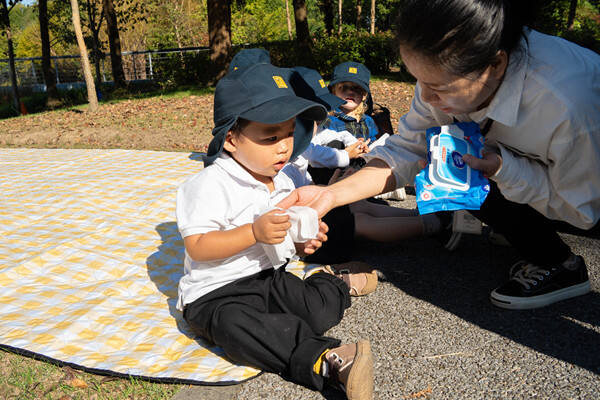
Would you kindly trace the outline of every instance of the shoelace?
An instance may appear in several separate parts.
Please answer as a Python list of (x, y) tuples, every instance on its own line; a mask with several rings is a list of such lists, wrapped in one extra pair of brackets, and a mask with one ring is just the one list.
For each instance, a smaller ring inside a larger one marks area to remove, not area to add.
[(514, 270), (516, 265), (511, 268), (512, 275), (511, 279), (516, 281), (525, 287), (528, 290), (532, 286), (530, 285), (537, 286), (539, 281), (543, 281), (545, 277), (550, 275), (551, 272), (538, 266), (532, 264), (522, 263), (522, 267), (518, 270)]

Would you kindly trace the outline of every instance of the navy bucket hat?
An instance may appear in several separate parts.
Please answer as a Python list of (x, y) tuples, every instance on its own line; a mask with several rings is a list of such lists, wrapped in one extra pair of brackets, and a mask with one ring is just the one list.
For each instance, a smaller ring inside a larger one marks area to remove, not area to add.
[(329, 85), (329, 87), (341, 82), (351, 82), (355, 83), (365, 90), (368, 93), (370, 93), (369, 83), (371, 74), (368, 68), (362, 64), (357, 62), (348, 61), (337, 65), (334, 69), (333, 75)]
[(228, 70), (229, 73), (242, 68), (246, 68), (253, 65), (261, 63), (271, 64), (270, 56), (269, 52), (262, 48), (251, 48), (249, 49), (243, 49), (236, 53), (232, 59), (229, 65)]
[(299, 66), (291, 68), (290, 83), (291, 83), (294, 91), (298, 96), (317, 102), (323, 105), (330, 111), (346, 103), (346, 101), (330, 93), (326, 84), (321, 75), (315, 70), (304, 67)]
[(327, 111), (323, 105), (297, 96), (292, 89), (288, 78), (290, 74), (287, 70), (263, 63), (254, 65), (231, 72), (221, 79), (217, 84), (214, 97), (214, 119), (215, 127), (212, 132), (213, 138), (208, 147), (207, 153), (204, 159), (205, 166), (210, 165), (222, 152), (227, 133), (239, 118), (267, 124), (278, 124), (297, 116), (294, 134), (294, 146), (291, 159), (301, 154), (308, 146), (312, 137), (314, 124), (327, 118)]

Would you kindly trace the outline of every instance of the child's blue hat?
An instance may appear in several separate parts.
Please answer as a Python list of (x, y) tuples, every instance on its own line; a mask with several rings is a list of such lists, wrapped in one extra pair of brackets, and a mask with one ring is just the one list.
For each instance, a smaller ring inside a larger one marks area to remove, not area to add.
[(313, 135), (314, 121), (318, 122), (327, 118), (327, 111), (322, 105), (295, 95), (288, 78), (288, 70), (278, 68), (270, 64), (255, 64), (247, 68), (236, 70), (222, 78), (217, 84), (214, 99), (214, 119), (215, 127), (212, 132), (213, 138), (208, 147), (207, 153), (204, 159), (205, 166), (209, 165), (221, 154), (227, 133), (239, 118), (267, 124), (278, 124), (297, 116), (294, 134), (294, 146), (291, 158), (298, 156), (307, 148)]
[(241, 68), (246, 68), (253, 65), (261, 63), (271, 64), (270, 56), (269, 52), (262, 48), (251, 48), (249, 49), (243, 49), (236, 53), (232, 59), (229, 65), (228, 70), (229, 73), (233, 71), (237, 70)]
[(319, 103), (323, 105), (330, 111), (346, 103), (346, 101), (330, 93), (321, 75), (315, 70), (304, 67), (298, 66), (291, 69), (290, 82), (296, 95)]
[(368, 93), (370, 93), (369, 83), (371, 74), (368, 68), (363, 64), (356, 62), (349, 61), (337, 65), (334, 69), (332, 78), (329, 84), (331, 86), (341, 82), (347, 82), (345, 81), (356, 83)]

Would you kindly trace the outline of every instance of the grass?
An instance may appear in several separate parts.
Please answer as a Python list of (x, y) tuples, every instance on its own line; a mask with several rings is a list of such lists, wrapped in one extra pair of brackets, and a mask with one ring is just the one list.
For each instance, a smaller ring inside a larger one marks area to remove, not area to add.
[(86, 400), (90, 399), (99, 400), (147, 400), (170, 399), (183, 385), (155, 383), (133, 378), (128, 379), (97, 375), (71, 369), (70, 367), (63, 367), (35, 359), (21, 356), (1, 349), (0, 354), (0, 399), (7, 400), (13, 399), (17, 400), (42, 399)]

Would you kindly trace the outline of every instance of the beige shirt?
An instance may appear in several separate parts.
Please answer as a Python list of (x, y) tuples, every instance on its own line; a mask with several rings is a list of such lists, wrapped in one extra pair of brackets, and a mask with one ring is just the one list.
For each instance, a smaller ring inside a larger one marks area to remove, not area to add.
[(503, 195), (510, 201), (529, 205), (550, 219), (565, 221), (579, 228), (590, 229), (600, 220), (600, 55), (557, 37), (545, 35), (529, 29), (521, 43), (523, 51), (512, 54), (504, 79), (493, 100), (487, 108), (467, 115), (448, 115), (421, 101), (418, 82), (410, 111), (400, 119), (398, 133), (387, 140), (386, 145), (373, 150), (365, 158), (380, 158), (391, 166), (398, 186), (412, 182), (419, 171), (417, 161), (426, 157), (425, 130), (430, 127), (451, 124), (453, 120), (483, 122), (490, 118), (495, 121), (486, 137), (486, 145), (499, 151), (503, 160), (502, 168), (493, 178)]

